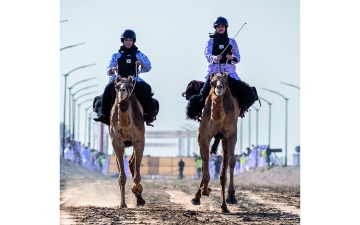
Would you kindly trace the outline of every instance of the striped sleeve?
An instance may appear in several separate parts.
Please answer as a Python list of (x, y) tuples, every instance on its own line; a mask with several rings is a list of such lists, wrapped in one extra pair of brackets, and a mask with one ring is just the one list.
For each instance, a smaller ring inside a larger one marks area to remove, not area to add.
[(232, 61), (232, 64), (236, 64), (240, 62), (240, 53), (238, 47), (238, 46), (235, 39), (231, 38), (230, 37), (229, 42), (232, 46), (231, 52), (232, 50), (232, 55), (237, 59), (237, 63), (236, 61)]
[(144, 63), (144, 67), (141, 67), (140, 73), (141, 71), (141, 73), (148, 72), (150, 71), (152, 67), (151, 68), (151, 63), (146, 55), (141, 52), (138, 52), (136, 55), (137, 58), (140, 62)]

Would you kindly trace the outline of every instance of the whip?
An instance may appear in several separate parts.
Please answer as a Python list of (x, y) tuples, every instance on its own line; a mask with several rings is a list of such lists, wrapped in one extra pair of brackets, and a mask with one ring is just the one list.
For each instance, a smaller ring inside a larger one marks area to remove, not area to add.
[[(235, 35), (233, 38), (234, 40), (235, 38), (240, 31), (244, 26), (246, 23), (247, 22), (245, 22)], [(229, 41), (229, 43), (224, 49), (220, 55), (222, 55), (230, 44), (231, 41)]]

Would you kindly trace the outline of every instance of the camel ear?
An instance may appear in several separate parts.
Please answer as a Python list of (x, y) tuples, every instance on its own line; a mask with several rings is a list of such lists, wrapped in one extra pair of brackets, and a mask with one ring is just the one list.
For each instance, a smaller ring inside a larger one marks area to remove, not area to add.
[(128, 76), (128, 81), (131, 83), (133, 83), (134, 79), (132, 76)]
[(226, 80), (228, 79), (228, 75), (225, 71), (224, 73), (224, 76)]
[(121, 80), (121, 76), (119, 75), (117, 75), (115, 79), (115, 84), (119, 82)]
[(215, 73), (213, 71), (210, 76), (210, 81), (215, 75)]

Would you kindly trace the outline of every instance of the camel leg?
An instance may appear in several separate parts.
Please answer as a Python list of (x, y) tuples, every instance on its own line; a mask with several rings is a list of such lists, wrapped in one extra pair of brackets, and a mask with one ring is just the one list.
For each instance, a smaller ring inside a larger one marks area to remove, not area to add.
[(135, 157), (135, 153), (134, 151), (129, 161), (129, 167), (132, 177), (134, 177), (134, 167)]
[(236, 134), (234, 134), (234, 135), (228, 138), (229, 142), (229, 151), (230, 153), (229, 158), (230, 176), (230, 181), (228, 189), (228, 194), (226, 200), (227, 203), (230, 204), (236, 204), (237, 202), (237, 200), (235, 196), (234, 179), (234, 169), (236, 162), (236, 158), (234, 154), (234, 150), (236, 143)]
[(127, 206), (125, 202), (125, 186), (127, 178), (126, 175), (124, 168), (123, 155), (124, 157), (124, 146), (120, 143), (117, 141), (112, 140), (112, 144), (117, 158), (116, 159), (119, 175), (118, 181), (120, 189), (120, 208), (127, 208)]
[(221, 195), (221, 197), (222, 203), (220, 212), (223, 213), (230, 213), (230, 212), (227, 207), (225, 200), (225, 191), (227, 179), (227, 171), (229, 160), (229, 156), (228, 141), (227, 139), (223, 139), (222, 142), (223, 149), (223, 153), (222, 166), (220, 174)]
[(211, 190), (212, 189), (208, 188), (208, 184), (210, 180), (209, 167), (209, 149), (208, 151), (204, 151), (201, 153), (202, 163), (202, 180), (203, 186), (202, 191), (202, 195), (207, 196), (209, 196), (211, 192)]
[(209, 154), (209, 148), (210, 140), (208, 141), (203, 140), (201, 141), (200, 133), (199, 132), (198, 140), (200, 148), (200, 155), (202, 159), (203, 163), (202, 164), (202, 177), (199, 188), (193, 199), (191, 200), (192, 204), (196, 205), (200, 205), (201, 194), (202, 195), (209, 196), (212, 189), (208, 188), (208, 183), (210, 179), (210, 177), (208, 168)]
[(141, 182), (141, 179), (140, 168), (143, 155), (144, 145), (144, 141), (140, 142), (142, 143), (137, 143), (133, 145), (135, 157), (134, 161), (135, 165), (135, 169), (134, 173), (133, 178), (132, 192), (134, 193), (136, 198), (137, 198), (137, 203), (136, 201), (137, 206), (140, 206), (145, 205), (146, 201), (142, 198), (141, 194), (143, 190), (143, 188), (140, 182)]

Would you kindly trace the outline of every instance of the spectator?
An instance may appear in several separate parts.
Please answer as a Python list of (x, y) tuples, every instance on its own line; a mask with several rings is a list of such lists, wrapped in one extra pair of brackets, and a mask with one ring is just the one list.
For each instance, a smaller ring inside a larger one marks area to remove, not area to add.
[(216, 155), (210, 155), (209, 160), (209, 171), (210, 177), (211, 179), (215, 179), (215, 165)]
[(216, 158), (215, 163), (215, 179), (218, 179), (219, 177), (220, 169), (222, 162), (222, 158), (219, 154)]
[(240, 156), (240, 173), (246, 172), (248, 169), (247, 170), (246, 160), (247, 162), (246, 157), (247, 159), (246, 153), (242, 152)]
[(125, 175), (128, 177), (132, 176), (131, 175), (129, 171), (129, 165), (128, 160), (126, 155), (124, 155), (124, 165)]
[(75, 158), (73, 146), (69, 143), (68, 142), (67, 146), (64, 151), (64, 158), (69, 161), (74, 162)]
[(184, 168), (185, 164), (183, 160), (181, 159), (183, 158), (181, 158), (178, 164), (179, 168), (179, 179), (183, 179), (184, 178), (183, 173)]
[(197, 179), (200, 179), (202, 170), (202, 161), (201, 157), (198, 157), (196, 160), (197, 175)]
[(99, 167), (101, 173), (102, 171), (102, 170), (104, 163), (105, 157), (104, 153), (100, 152), (99, 152), (97, 156), (97, 160)]
[(240, 170), (240, 156), (239, 155), (235, 155), (236, 160), (234, 170), (234, 175), (235, 175), (239, 174)]
[(91, 163), (91, 159), (88, 147), (84, 145), (82, 145), (81, 152), (80, 151), (81, 157), (82, 166), (87, 167), (85, 168), (89, 168)]

